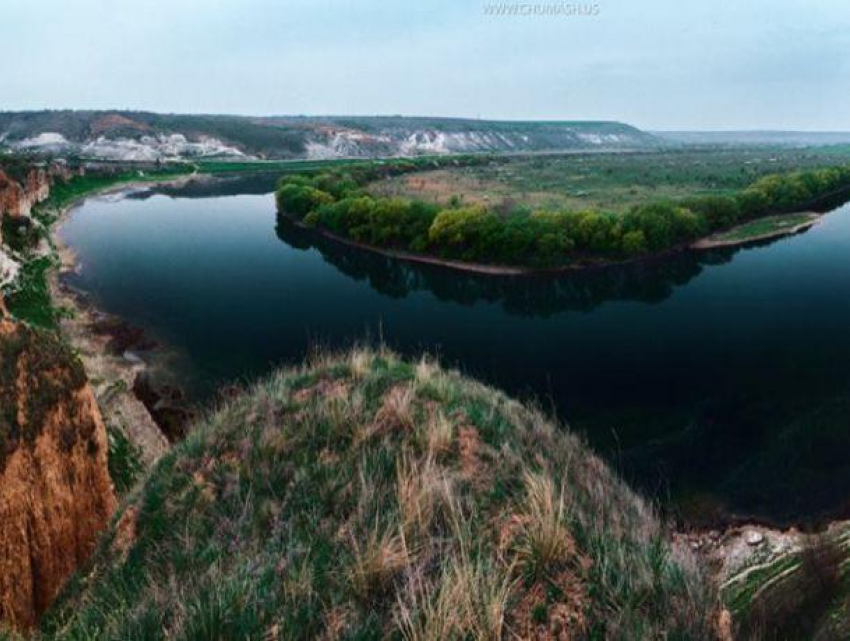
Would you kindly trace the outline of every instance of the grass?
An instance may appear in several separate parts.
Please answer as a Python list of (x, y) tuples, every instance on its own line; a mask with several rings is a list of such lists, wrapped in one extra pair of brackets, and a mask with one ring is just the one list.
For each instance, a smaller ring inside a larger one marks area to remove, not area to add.
[(316, 356), (303, 367), (278, 372), (209, 415), (130, 492), (94, 558), (69, 585), (43, 623), (40, 638), (311, 639), (316, 637), (362, 639), (504, 639), (534, 631), (597, 638), (712, 639), (717, 600), (690, 556), (667, 545), (664, 528), (651, 510), (575, 437), (534, 410), (427, 360), (411, 364), (384, 350), (360, 350), (335, 356)]
[(131, 441), (122, 428), (108, 424), (107, 428), (108, 446), (108, 464), (110, 477), (118, 495), (123, 496), (132, 489), (141, 476), (145, 469), (140, 449)]
[(37, 327), (49, 329), (56, 329), (61, 312), (53, 306), (48, 283), (48, 272), (56, 266), (56, 259), (51, 255), (33, 257), (22, 263), (20, 271), (11, 291), (6, 298), (6, 304), (9, 311), (14, 317)]
[(618, 153), (578, 153), (574, 154), (506, 157), (487, 165), (435, 170), (403, 175), (375, 182), (368, 188), (375, 195), (414, 198), (446, 205), (454, 198), (468, 204), (479, 203), (500, 206), (506, 211), (518, 204), (544, 209), (599, 210), (624, 213), (634, 205), (710, 195), (730, 195), (746, 187), (764, 175), (822, 167), (850, 156), (850, 150), (843, 152), (833, 149), (744, 148), (733, 149), (708, 148), (703, 149)]
[(766, 217), (737, 226), (730, 230), (713, 236), (710, 240), (720, 242), (745, 242), (749, 240), (783, 233), (792, 228), (811, 222), (814, 214), (808, 213), (791, 214)]

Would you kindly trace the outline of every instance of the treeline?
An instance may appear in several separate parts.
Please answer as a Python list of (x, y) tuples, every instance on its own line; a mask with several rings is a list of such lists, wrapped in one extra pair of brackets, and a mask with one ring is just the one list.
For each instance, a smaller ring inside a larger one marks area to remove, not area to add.
[[(416, 200), (370, 196), (363, 188), (374, 180), (426, 168), (421, 161), (397, 161), (307, 176), (299, 175), (284, 177), (277, 192), (278, 212), (363, 243), (472, 262), (550, 267), (585, 260), (626, 258), (663, 251), (733, 225), (765, 215), (797, 211), (815, 206), (818, 202), (850, 188), (850, 166), (837, 167), (767, 176), (735, 195), (695, 197), (681, 201), (637, 205), (625, 214), (599, 211), (531, 210), (520, 205), (505, 213), (483, 205), (465, 205), (457, 197), (447, 206)], [(461, 160), (428, 161), (431, 166), (492, 161), (487, 158), (471, 157)]]

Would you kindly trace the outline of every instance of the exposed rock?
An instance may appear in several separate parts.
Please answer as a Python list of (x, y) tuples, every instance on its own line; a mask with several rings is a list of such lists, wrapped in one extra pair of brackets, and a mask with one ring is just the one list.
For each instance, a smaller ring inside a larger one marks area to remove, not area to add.
[(172, 386), (158, 383), (153, 379), (148, 371), (142, 371), (137, 376), (133, 385), (133, 393), (143, 404), (157, 425), (172, 444), (186, 437), (188, 426), (196, 416), (188, 404), (182, 390)]
[(24, 629), (32, 627), (54, 599), (72, 572), (90, 556), (99, 533), (105, 529), (116, 506), (116, 501), (107, 468), (107, 439), (106, 430), (81, 364), (56, 337), (7, 320), (0, 320), (0, 622)]
[[(2, 298), (2, 288), (14, 280), (19, 270), (19, 265), (5, 253), (3, 244), (2, 231), (0, 227), (0, 319), (5, 315), (5, 309)], [(0, 215), (0, 220), (2, 220), (2, 215)]]
[(89, 159), (146, 161), (151, 162), (203, 157), (238, 158), (304, 158), (375, 157), (485, 152), (528, 152), (585, 149), (629, 149), (653, 147), (664, 144), (661, 139), (623, 123), (611, 122), (527, 122), (448, 118), (386, 117), (313, 117), (285, 116), (263, 117), (171, 115), (124, 111), (0, 112), (0, 141), (11, 148), (46, 154), (69, 156), (75, 154)]
[(42, 202), (49, 196), (50, 180), (48, 171), (41, 168), (32, 168), (27, 173), (25, 178), (22, 182), (16, 181), (0, 168), (0, 217), (9, 216), (16, 218), (29, 217), (33, 206), (38, 203)]
[(757, 531), (753, 530), (747, 532), (745, 539), (747, 544), (751, 546), (756, 546), (761, 544), (764, 540), (764, 535)]

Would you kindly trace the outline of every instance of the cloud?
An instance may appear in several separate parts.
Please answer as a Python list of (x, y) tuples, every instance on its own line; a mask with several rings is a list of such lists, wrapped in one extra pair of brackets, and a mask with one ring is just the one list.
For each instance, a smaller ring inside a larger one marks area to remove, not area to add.
[(649, 128), (745, 128), (850, 129), (850, 106), (840, 97), (850, 83), (850, 14), (841, 0), (821, 0), (817, 5), (800, 0), (754, 0), (750, 2), (599, 0), (599, 16), (492, 17), (483, 10), (491, 0), (396, 2), (373, 0), (126, 0), (119, 4), (102, 0), (6, 0), (0, 34), (6, 54), (0, 60), (4, 83), (0, 108), (127, 107), (165, 111), (265, 113), (394, 113), (521, 118), (614, 118)]

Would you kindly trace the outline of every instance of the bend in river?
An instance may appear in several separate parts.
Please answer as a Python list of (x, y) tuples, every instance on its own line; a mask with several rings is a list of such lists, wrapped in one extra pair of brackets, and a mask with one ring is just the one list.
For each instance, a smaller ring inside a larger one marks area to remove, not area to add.
[(298, 361), (316, 345), (334, 347), (377, 337), (404, 354), (435, 353), (445, 362), (516, 394), (533, 398), (571, 424), (632, 481), (695, 519), (734, 514), (784, 521), (804, 521), (843, 512), (850, 479), (850, 376), (846, 371), (850, 347), (850, 206), (839, 207), (806, 233), (753, 247), (684, 254), (642, 264), (541, 277), (492, 277), (406, 263), (334, 243), (276, 220), (271, 178), (146, 192), (127, 198), (91, 199), (75, 211), (59, 232), (77, 254), (81, 269), (71, 284), (89, 293), (100, 307), (142, 327), (183, 355), (180, 373), (197, 399), (207, 399), (222, 383), (263, 375), (276, 365)]

